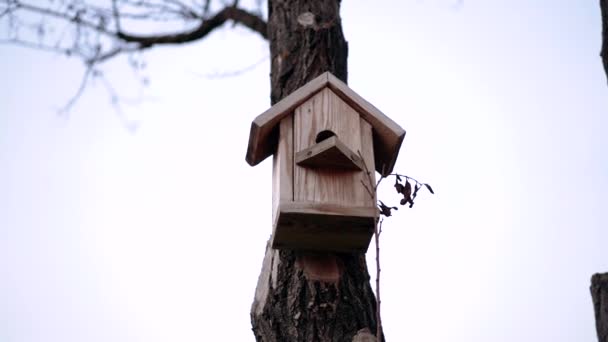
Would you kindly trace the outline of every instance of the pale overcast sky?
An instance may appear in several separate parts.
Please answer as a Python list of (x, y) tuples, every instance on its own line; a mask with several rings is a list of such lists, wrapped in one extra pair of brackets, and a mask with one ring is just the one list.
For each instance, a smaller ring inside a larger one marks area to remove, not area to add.
[[(344, 1), (342, 13), (345, 34), (349, 44), (349, 85), (408, 131), (395, 170), (432, 183), (437, 195), (420, 195), (415, 208), (401, 211), (385, 223), (383, 237), (383, 319), (387, 338), (392, 341), (533, 342), (595, 341), (595, 334), (588, 280), (594, 272), (608, 271), (608, 213), (605, 196), (608, 191), (608, 88), (599, 57), (601, 28), (598, 1), (405, 0), (401, 1)], [(271, 161), (250, 168), (244, 160), (251, 119), (269, 107), (268, 59), (242, 76), (214, 79), (202, 76), (245, 68), (267, 57), (267, 44), (248, 30), (226, 28), (199, 42), (183, 47), (156, 48), (144, 54), (151, 86), (140, 90), (125, 57), (104, 65), (108, 79), (126, 103), (121, 117), (112, 107), (105, 85), (98, 81), (90, 86), (67, 118), (55, 114), (77, 89), (83, 68), (79, 60), (8, 46), (0, 47), (0, 342), (69, 342), (254, 341), (249, 322), (249, 311), (271, 226)], [(389, 184), (380, 198), (397, 201)]]

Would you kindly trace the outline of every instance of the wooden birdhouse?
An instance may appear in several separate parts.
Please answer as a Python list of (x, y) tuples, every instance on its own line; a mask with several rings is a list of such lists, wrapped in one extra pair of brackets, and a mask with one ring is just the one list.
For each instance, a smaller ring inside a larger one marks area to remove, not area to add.
[(327, 71), (292, 93), (260, 115), (252, 122), (246, 159), (252, 167), (273, 154), (273, 225), (272, 246), (279, 249), (330, 251), (366, 251), (373, 233), (378, 211), (373, 190), (375, 183), (375, 170), (382, 174), (391, 173), (406, 131), (353, 91), (344, 83)]

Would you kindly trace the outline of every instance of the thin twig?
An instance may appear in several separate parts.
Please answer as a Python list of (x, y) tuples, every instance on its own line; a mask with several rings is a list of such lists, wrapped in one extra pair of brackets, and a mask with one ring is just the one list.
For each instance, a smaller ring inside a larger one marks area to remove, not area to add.
[(16, 2), (19, 9), (23, 9), (32, 12), (53, 17), (75, 23), (75, 24), (92, 29), (100, 33), (111, 36), (111, 37), (115, 37), (116, 33), (107, 30), (94, 23), (84, 20), (77, 15), (71, 17), (69, 14), (60, 12), (46, 8), (40, 7), (33, 5), (20, 2)]
[(81, 82), (75, 94), (69, 100), (64, 107), (61, 108), (58, 113), (61, 115), (67, 116), (70, 110), (80, 97), (83, 93), (87, 85), (91, 75), (94, 70), (93, 66), (89, 65), (86, 70), (84, 74)]
[(116, 114), (123, 125), (131, 133), (135, 133), (138, 127), (138, 123), (133, 121), (129, 120), (123, 111), (120, 105), (121, 100), (118, 94), (107, 78), (103, 74), (99, 74), (99, 76), (110, 97), (111, 104), (114, 108)]
[(203, 7), (202, 17), (206, 19), (208, 17), (210, 10), (210, 0), (205, 0)]
[(120, 16), (117, 4), (116, 1), (118, 0), (112, 0), (112, 13), (114, 17), (116, 32), (121, 32), (120, 20)]
[[(374, 232), (376, 259), (376, 322), (377, 326), (376, 335), (376, 340), (379, 342), (382, 340), (381, 336), (382, 332), (381, 313), (380, 283), (380, 274), (381, 270), (380, 265), (380, 253), (379, 240), (383, 219), (376, 218), (374, 226)], [(375, 202), (378, 187), (381, 182), (387, 176), (380, 175), (380, 178), (374, 186), (374, 183), (371, 174), (367, 166), (360, 150), (357, 150), (359, 157), (362, 161), (369, 184), (369, 187), (361, 180), (362, 185), (364, 186), (373, 202)], [(369, 189), (373, 187), (373, 192)]]
[(390, 176), (396, 176), (405, 178), (413, 181), (417, 183), (418, 184), (426, 184), (424, 183), (419, 181), (412, 177), (396, 173), (391, 174), (387, 175), (387, 177)]
[(372, 199), (373, 202), (374, 199), (374, 195), (367, 185), (365, 184), (363, 180), (360, 180), (365, 189)]
[(55, 47), (23, 40), (18, 39), (14, 38), (8, 39), (0, 39), (0, 45), (4, 44), (8, 44), (33, 49), (49, 52), (65, 54), (67, 55), (76, 54), (80, 55), (78, 52), (68, 48)]
[(377, 325), (376, 338), (378, 342), (382, 341), (382, 334), (381, 309), (380, 284), (380, 275), (381, 271), (380, 262), (380, 255), (379, 238), (381, 233), (381, 229), (383, 221), (381, 218), (376, 225), (375, 232), (376, 258), (376, 303), (377, 301), (376, 315)]

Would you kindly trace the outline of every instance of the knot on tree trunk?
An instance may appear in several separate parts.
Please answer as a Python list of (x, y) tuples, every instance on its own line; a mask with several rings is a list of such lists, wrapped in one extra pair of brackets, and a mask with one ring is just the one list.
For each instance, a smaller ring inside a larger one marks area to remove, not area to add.
[(372, 334), (368, 328), (364, 328), (364, 329), (359, 330), (355, 336), (353, 338), (352, 342), (375, 342), (377, 341), (376, 337)]
[(297, 19), (298, 23), (306, 28), (307, 27), (314, 26), (316, 22), (315, 20), (315, 16), (313, 13), (309, 12), (305, 12), (301, 14), (300, 14)]

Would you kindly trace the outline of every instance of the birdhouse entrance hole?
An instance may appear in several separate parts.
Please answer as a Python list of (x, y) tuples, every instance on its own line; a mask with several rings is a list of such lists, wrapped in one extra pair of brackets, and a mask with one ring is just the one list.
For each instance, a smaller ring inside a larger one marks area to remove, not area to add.
[(315, 142), (318, 143), (334, 136), (337, 136), (333, 131), (329, 130), (324, 130), (320, 132), (319, 132), (316, 137)]

